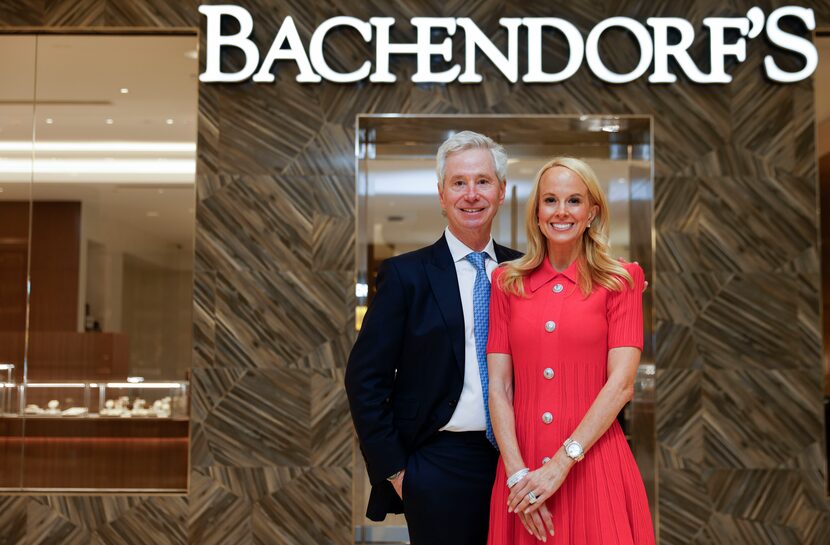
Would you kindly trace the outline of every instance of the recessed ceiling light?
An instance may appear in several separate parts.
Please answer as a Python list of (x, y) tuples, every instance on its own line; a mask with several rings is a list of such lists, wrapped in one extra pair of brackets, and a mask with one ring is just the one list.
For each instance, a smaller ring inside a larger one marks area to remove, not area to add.
[(146, 214), (147, 217), (158, 217), (159, 215), (160, 214), (156, 211), (148, 211)]
[(46, 118), (45, 122), (49, 125), (53, 124), (54, 122), (53, 118)]
[(174, 124), (174, 120), (171, 118), (166, 119), (166, 125), (170, 125)]
[(184, 57), (191, 59), (196, 59), (198, 58), (198, 54), (197, 50), (193, 49), (195, 50), (190, 50), (184, 53)]
[(110, 125), (114, 124), (114, 120), (112, 118), (108, 118), (105, 120), (106, 124)]
[(121, 94), (127, 94), (129, 93), (129, 89), (127, 88), (121, 88), (120, 91)]
[(0, 193), (3, 193), (4, 192), (4, 188), (1, 188), (0, 186)]

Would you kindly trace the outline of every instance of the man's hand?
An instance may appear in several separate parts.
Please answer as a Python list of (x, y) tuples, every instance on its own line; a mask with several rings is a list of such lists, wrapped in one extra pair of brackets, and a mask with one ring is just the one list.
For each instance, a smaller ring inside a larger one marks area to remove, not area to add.
[(390, 481), (395, 491), (401, 499), (403, 499), (402, 486), (405, 473), (405, 470), (402, 470), (398, 476), (394, 479), (390, 480)]

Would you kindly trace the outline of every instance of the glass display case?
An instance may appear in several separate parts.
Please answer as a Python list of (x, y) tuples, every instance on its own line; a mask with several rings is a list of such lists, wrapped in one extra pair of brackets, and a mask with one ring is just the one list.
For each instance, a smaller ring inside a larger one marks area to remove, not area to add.
[(4, 384), (0, 405), (4, 417), (23, 416), (45, 418), (129, 418), (188, 419), (188, 385), (187, 381), (165, 382), (33, 382), (17, 385), (9, 378)]
[(15, 460), (25, 455), (25, 470), (15, 479), (11, 473), (0, 481), (0, 488), (49, 489), (133, 491), (142, 490), (183, 490), (187, 488), (189, 420), (188, 381), (154, 382), (29, 382), (19, 385), (8, 379), (2, 387), (0, 425), (7, 444), (5, 464), (11, 467), (23, 466)]

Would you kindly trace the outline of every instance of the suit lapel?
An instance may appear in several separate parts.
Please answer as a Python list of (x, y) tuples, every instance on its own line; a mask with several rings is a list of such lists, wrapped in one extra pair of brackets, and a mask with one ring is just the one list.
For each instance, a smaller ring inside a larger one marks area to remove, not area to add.
[(507, 248), (498, 244), (494, 242), (494, 248), (497, 262), (500, 263), (514, 259), (514, 257)]
[(458, 283), (456, 269), (445, 238), (443, 235), (432, 247), (433, 251), (432, 261), (424, 264), (425, 270), (432, 290), (448, 330), (457, 364), (463, 376), (465, 360), (464, 347), (464, 325), (463, 312)]

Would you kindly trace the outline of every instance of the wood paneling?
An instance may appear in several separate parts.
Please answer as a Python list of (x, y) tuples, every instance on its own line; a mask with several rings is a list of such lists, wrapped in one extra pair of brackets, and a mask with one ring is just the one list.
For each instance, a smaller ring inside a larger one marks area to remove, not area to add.
[(78, 300), (81, 204), (77, 202), (35, 202), (33, 207), (31, 249), (31, 303), (29, 328), (31, 332), (57, 331), (78, 331)]
[[(67, 488), (84, 489), (97, 488), (116, 489), (139, 488), (183, 490), (187, 488), (188, 442), (188, 422), (184, 420), (148, 419), (63, 418), (31, 417), (25, 419), (25, 437), (23, 433), (24, 418), (0, 418), (0, 452), (8, 453), (10, 458), (3, 461), (6, 467), (22, 467), (22, 486), (30, 488)], [(17, 487), (16, 476), (7, 474), (4, 467), (0, 481), (11, 480)]]

